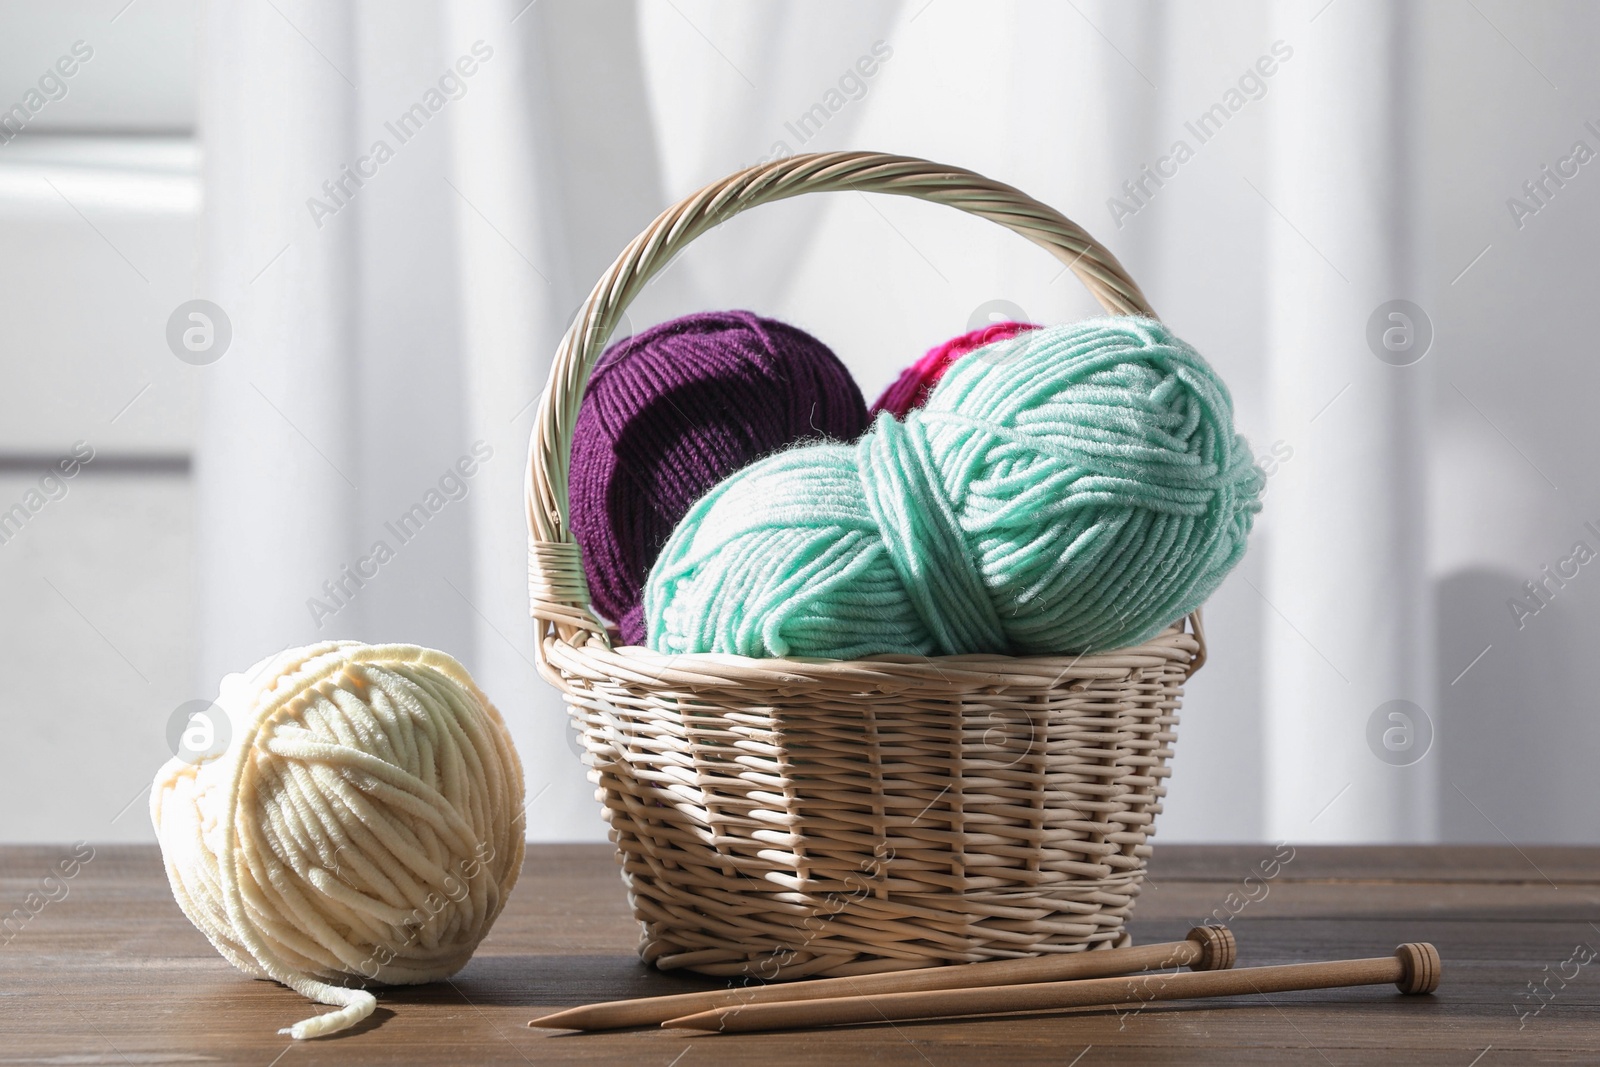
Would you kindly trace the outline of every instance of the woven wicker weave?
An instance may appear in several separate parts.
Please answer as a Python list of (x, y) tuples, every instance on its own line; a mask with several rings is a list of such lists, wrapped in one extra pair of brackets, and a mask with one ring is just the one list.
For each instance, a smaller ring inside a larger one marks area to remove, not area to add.
[(1126, 944), (1124, 922), (1139, 890), (1171, 752), (1182, 685), (1205, 657), (1198, 615), (1136, 648), (1082, 657), (877, 657), (853, 661), (761, 660), (713, 654), (667, 656), (639, 647), (615, 647), (591, 611), (580, 559), (566, 520), (569, 445), (588, 374), (622, 312), (651, 276), (698, 235), (749, 207), (803, 193), (850, 190), (911, 196), (956, 207), (1007, 226), (1060, 257), (1110, 312), (1152, 314), (1138, 288), (1110, 253), (1056, 211), (1009, 187), (966, 171), (911, 158), (851, 152), (802, 156), (747, 169), (701, 190), (664, 212), (628, 246), (600, 281), (558, 350), (536, 423), (529, 456), (530, 590), (541, 672), (562, 691), (578, 725), (643, 936), (642, 956), (659, 967), (775, 978), (851, 974)]

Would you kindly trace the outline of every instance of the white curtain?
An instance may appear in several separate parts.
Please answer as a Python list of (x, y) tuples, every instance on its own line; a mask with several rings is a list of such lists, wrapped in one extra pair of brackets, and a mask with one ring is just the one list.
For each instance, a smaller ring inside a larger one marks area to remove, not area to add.
[[(1409, 198), (1415, 153), (1408, 138), (1418, 118), (1408, 76), (1415, 54), (1407, 5), (1351, 4), (1312, 23), (1284, 8), (1274, 13), (1275, 36), (1297, 48), (1272, 117), (1266, 174), (1254, 191), (1269, 210), (1267, 257), (1276, 266), (1266, 292), (1269, 405), (1273, 438), (1293, 442), (1295, 470), (1273, 494), (1271, 531), (1266, 544), (1264, 682), (1265, 718), (1266, 830), (1271, 837), (1299, 840), (1430, 840), (1437, 833), (1435, 760), (1408, 760), (1432, 740), (1433, 633), (1426, 556), (1425, 377), (1438, 361), (1385, 363), (1368, 347), (1367, 321), (1374, 308), (1416, 294), (1414, 210)], [(1372, 733), (1391, 760), (1377, 758), (1369, 741)], [(1384, 317), (1384, 332), (1407, 327)], [(1366, 730), (1373, 713), (1379, 715), (1380, 729)]]
[[(1564, 551), (1568, 521), (1523, 524), (1491, 545), (1463, 530), (1497, 509), (1438, 499), (1459, 468), (1426, 457), (1441, 432), (1514, 466), (1438, 376), (1447, 350), (1463, 396), (1491, 387), (1459, 376), (1478, 351), (1442, 320), (1484, 306), (1445, 279), (1493, 239), (1500, 185), (1483, 186), (1485, 237), (1457, 242), (1419, 189), (1455, 156), (1422, 132), (1449, 126), (1451, 97), (1487, 68), (1502, 128), (1542, 86), (1472, 13), (1420, 13), (1376, 0), (1219, 4), (912, 1), (742, 4), (711, 0), (405, 0), (276, 0), (275, 4), (212, 3), (204, 42), (205, 290), (232, 318), (233, 348), (208, 370), (205, 429), (198, 454), (202, 682), (290, 644), (336, 635), (435, 644), (465, 661), (510, 719), (528, 771), (531, 838), (599, 839), (604, 831), (555, 695), (532, 671), (522, 498), (527, 433), (557, 338), (604, 265), (665, 204), (736, 168), (784, 153), (862, 146), (949, 161), (1015, 184), (1074, 216), (1120, 255), (1163, 316), (1208, 355), (1233, 386), (1241, 427), (1274, 468), (1251, 554), (1208, 609), (1213, 660), (1190, 686), (1163, 839), (1402, 840), (1436, 837), (1463, 793), (1506, 826), (1549, 827), (1494, 786), (1470, 725), (1492, 720), (1498, 696), (1537, 670), (1509, 654), (1452, 688), (1479, 630), (1435, 628), (1435, 602), (1447, 593), (1496, 610), (1508, 565), (1468, 589), (1450, 575), (1546, 543)], [(632, 329), (697, 308), (740, 305), (794, 321), (833, 345), (872, 397), (904, 364), (999, 298), (1046, 322), (1094, 313), (1070, 274), (1031, 245), (982, 222), (916, 202), (841, 194), (770, 205), (702, 238), (629, 309)], [(1434, 306), (1439, 347), (1412, 367), (1383, 362), (1368, 344), (1368, 317), (1393, 298)], [(1435, 733), (1431, 754), (1412, 762), (1373, 748), (1369, 726), (1395, 700), (1419, 707)], [(1573, 83), (1588, 70), (1551, 22), (1519, 27), (1522, 46)], [(1562, 719), (1570, 746), (1595, 752), (1595, 731)], [(1537, 452), (1544, 441), (1513, 417), (1506, 436)], [(403, 540), (392, 528), (421, 503), (428, 521)], [(1543, 785), (1546, 808), (1572, 801), (1571, 788)], [(1482, 839), (1493, 831), (1461, 822), (1443, 832)], [(1442, 509), (1459, 522), (1436, 536), (1427, 521)], [(1594, 830), (1564, 822), (1552, 836), (1579, 839)], [(1525, 497), (1527, 472), (1502, 480)], [(393, 558), (366, 563), (381, 540)]]

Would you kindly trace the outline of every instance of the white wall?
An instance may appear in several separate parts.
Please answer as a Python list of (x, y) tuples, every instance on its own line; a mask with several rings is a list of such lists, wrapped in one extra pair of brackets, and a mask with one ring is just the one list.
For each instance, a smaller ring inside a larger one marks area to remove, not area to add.
[(18, 102), (61, 57), (92, 51), (19, 136), (0, 145), (0, 316), (5, 323), (0, 411), (0, 509), (28, 499), (45, 468), (83, 441), (96, 457), (0, 548), (0, 589), (10, 609), (0, 622), (0, 714), (7, 740), (0, 753), (0, 840), (149, 839), (142, 792), (167, 750), (162, 734), (172, 709), (194, 697), (191, 454), (200, 396), (198, 369), (175, 360), (163, 338), (171, 309), (194, 294), (196, 223), (200, 206), (198, 154), (193, 141), (195, 3), (153, 0), (128, 8), (108, 3), (0, 3), (0, 108)]

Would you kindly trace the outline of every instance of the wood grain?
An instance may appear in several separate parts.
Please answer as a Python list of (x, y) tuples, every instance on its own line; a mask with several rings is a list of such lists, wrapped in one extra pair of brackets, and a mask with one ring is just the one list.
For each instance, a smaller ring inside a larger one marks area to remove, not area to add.
[[(525, 1027), (534, 1015), (595, 1001), (719, 988), (716, 981), (651, 973), (633, 955), (637, 937), (609, 846), (531, 847), (523, 879), (479, 955), (449, 984), (382, 992), (376, 1017), (349, 1035), (292, 1047), (275, 1030), (305, 1015), (305, 1001), (279, 985), (249, 980), (224, 963), (175, 908), (154, 848), (104, 845), (67, 885), (69, 891), (0, 942), (0, 1063), (149, 1064), (170, 1063), (315, 1064), (628, 1062), (649, 1065), (745, 1064), (775, 1057), (786, 1067), (861, 1062), (946, 1067), (967, 1063), (1052, 1064), (1150, 1063), (1315, 1064), (1393, 1063), (1455, 1065), (1594, 1063), (1600, 1038), (1600, 963), (1566, 964), (1579, 944), (1600, 948), (1600, 849), (1502, 849), (1407, 848), (1418, 878), (1409, 880), (1398, 850), (1306, 847), (1232, 920), (1244, 967), (1383, 955), (1405, 941), (1432, 941), (1446, 961), (1448, 980), (1432, 997), (1407, 997), (1383, 987), (1278, 994), (1213, 1003), (1152, 1004), (1140, 1009), (1076, 1009), (1043, 1016), (902, 1024), (795, 1034), (696, 1036), (667, 1030), (565, 1035)], [(1178, 940), (1234, 889), (1272, 846), (1209, 848), (1159, 846), (1131, 928), (1137, 944)], [(0, 916), (18, 907), (70, 846), (0, 848)], [(1541, 1002), (1527, 998), (1529, 981), (1547, 983), (1543, 1010), (1518, 1019)]]

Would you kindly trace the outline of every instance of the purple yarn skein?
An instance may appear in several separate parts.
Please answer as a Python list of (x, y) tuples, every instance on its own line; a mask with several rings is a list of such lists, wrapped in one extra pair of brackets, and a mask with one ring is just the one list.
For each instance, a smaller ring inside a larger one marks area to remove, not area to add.
[(803, 441), (829, 438), (847, 442), (869, 425), (864, 397), (846, 368), (825, 344), (798, 328), (741, 310), (685, 315), (610, 346), (591, 376), (574, 430), (569, 481), (570, 522), (582, 556), (593, 604), (599, 612), (619, 625), (625, 644), (646, 643), (642, 604), (644, 582), (666, 539), (696, 500), (729, 475), (761, 457)]

